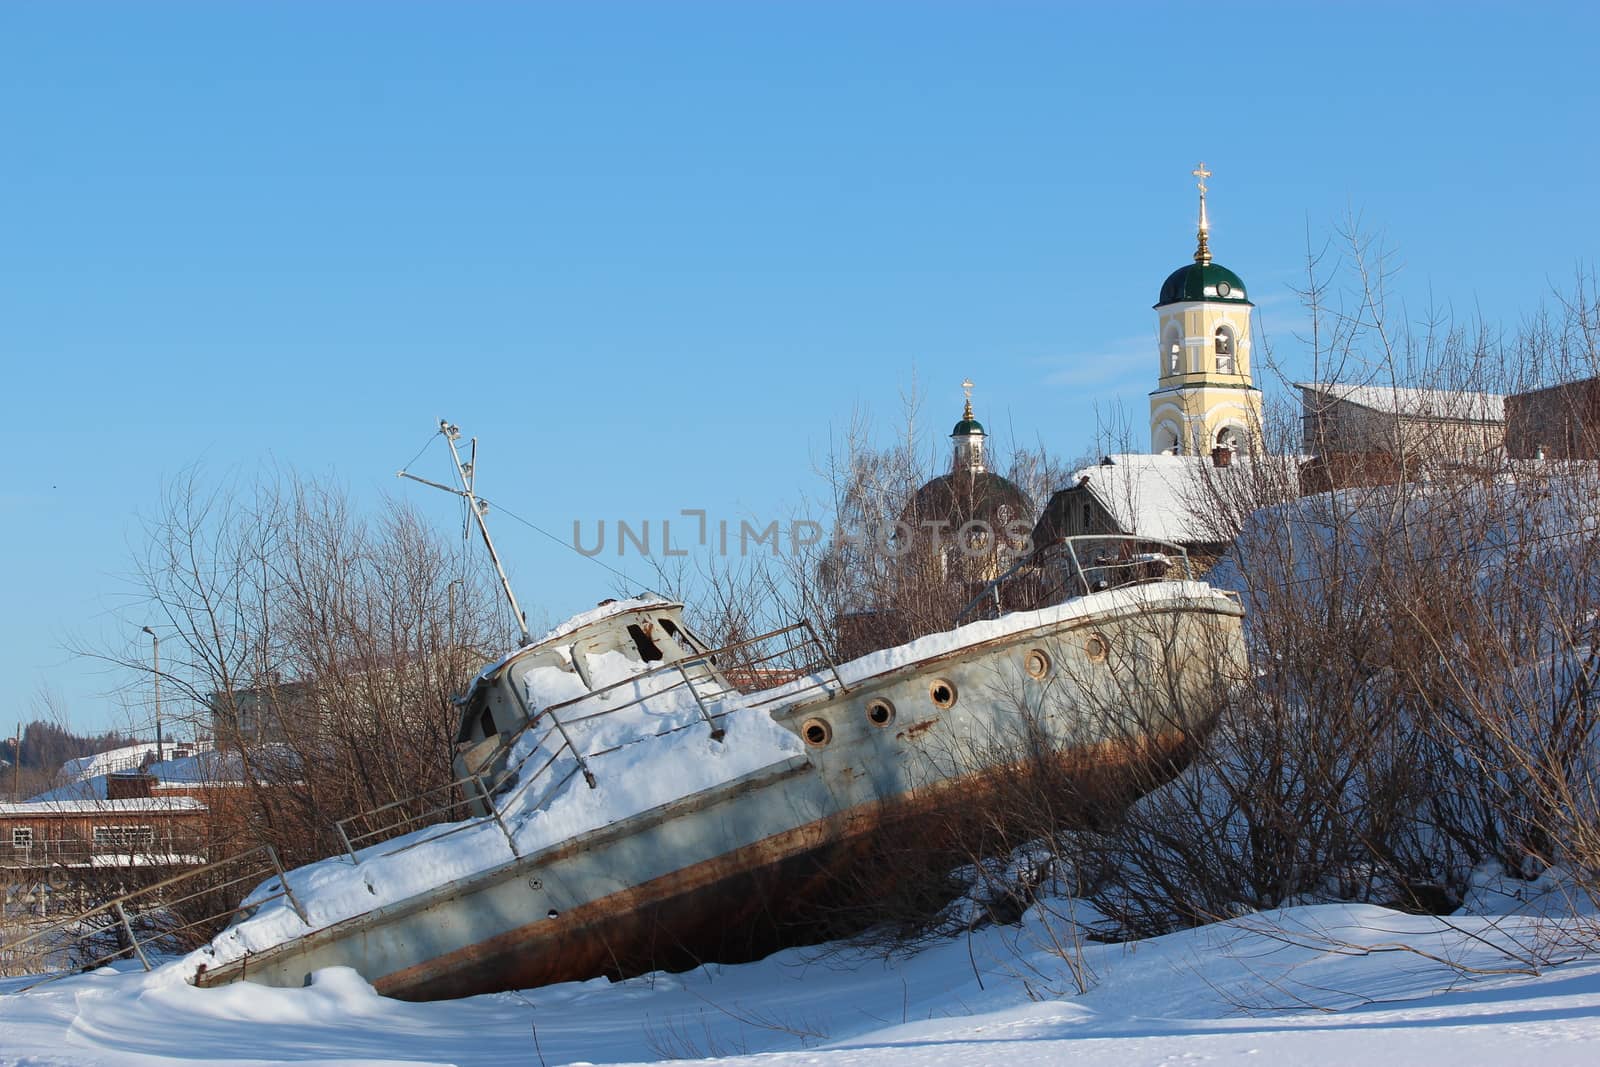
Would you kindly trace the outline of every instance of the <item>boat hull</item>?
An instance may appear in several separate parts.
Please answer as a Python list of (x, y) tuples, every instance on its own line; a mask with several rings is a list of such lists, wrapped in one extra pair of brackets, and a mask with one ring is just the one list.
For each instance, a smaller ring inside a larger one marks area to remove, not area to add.
[[(547, 917), (376, 980), (378, 992), (400, 999), (435, 1000), (605, 976), (616, 980), (658, 970), (685, 970), (706, 962), (738, 963), (761, 958), (776, 950), (858, 932), (876, 918), (904, 918), (897, 896), (901, 876), (934, 876), (979, 853), (985, 833), (960, 815), (963, 808), (1004, 798), (987, 774), (947, 782), (921, 795), (859, 809), (793, 829), (582, 906), (552, 920)], [(1106, 779), (1103, 787), (1089, 790), (1079, 813), (1102, 810), (1123, 782), (1152, 780), (1178, 763), (1187, 742), (1170, 737), (1165, 744), (1139, 755), (1140, 766), (1117, 757), (1095, 770)], [(915, 837), (917, 857), (907, 856), (906, 839)]]
[[(433, 1000), (601, 976), (616, 978), (712, 961), (739, 962), (788, 945), (820, 941), (868, 922), (909, 872), (944, 873), (957, 863), (1000, 851), (1063, 824), (1096, 822), (1177, 773), (1242, 674), (1241, 612), (1224, 596), (1184, 594), (1020, 632), (887, 668), (847, 689), (770, 711), (804, 738), (812, 724), (824, 724), (827, 740), (786, 761), (391, 906), (382, 907), (196, 976), (203, 986), (243, 978), (275, 985), (301, 985), (319, 967), (352, 965), (387, 996)], [(868, 713), (880, 700), (892, 706), (891, 722), (879, 724)], [(1049, 826), (1035, 812), (1054, 812)]]

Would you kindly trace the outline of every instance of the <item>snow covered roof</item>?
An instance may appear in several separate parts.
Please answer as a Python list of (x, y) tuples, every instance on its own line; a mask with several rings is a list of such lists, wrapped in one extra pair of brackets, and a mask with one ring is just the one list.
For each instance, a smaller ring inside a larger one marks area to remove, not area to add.
[(60, 815), (150, 812), (203, 811), (207, 809), (203, 801), (190, 797), (174, 797), (137, 798), (114, 800), (52, 800), (15, 803), (0, 803), (0, 815)]
[(1183, 544), (1216, 542), (1221, 539), (1208, 515), (1207, 501), (1216, 486), (1252, 476), (1252, 464), (1271, 463), (1295, 466), (1298, 457), (1237, 457), (1229, 467), (1218, 467), (1206, 456), (1134, 453), (1109, 456), (1099, 464), (1080, 469), (1072, 475), (1073, 485), (1084, 485), (1125, 532)]
[(1498, 394), (1399, 387), (1302, 382), (1293, 387), (1387, 414), (1417, 417), (1442, 418), (1479, 422), (1504, 422), (1504, 397)]
[[(71, 782), (118, 771), (137, 769), (147, 755), (155, 753), (157, 747), (154, 741), (115, 748), (89, 756), (74, 758), (64, 762), (60, 772), (63, 778)], [(170, 742), (162, 747), (169, 750), (177, 746)]]
[(465, 704), (470, 702), (480, 687), (494, 677), (514, 660), (536, 649), (549, 645), (591, 624), (610, 617), (643, 610), (666, 608), (680, 609), (682, 604), (647, 592), (628, 599), (603, 601), (597, 607), (571, 617), (536, 639), (518, 648), (513, 649), (481, 669), (467, 688), (466, 692), (456, 699), (456, 703)]
[[(191, 755), (148, 765), (148, 772), (157, 779), (156, 788), (182, 787), (197, 784), (216, 785), (242, 782), (246, 777), (237, 754), (206, 750)], [(106, 780), (109, 772), (98, 772), (63, 784), (29, 798), (29, 802), (105, 800), (107, 793)], [(114, 771), (138, 769), (142, 759), (131, 767), (113, 763)], [(292, 760), (292, 756), (274, 752), (275, 758)], [(176, 746), (169, 742), (164, 747), (169, 750)], [(155, 746), (137, 746), (153, 751)], [(94, 756), (73, 762), (83, 763)]]

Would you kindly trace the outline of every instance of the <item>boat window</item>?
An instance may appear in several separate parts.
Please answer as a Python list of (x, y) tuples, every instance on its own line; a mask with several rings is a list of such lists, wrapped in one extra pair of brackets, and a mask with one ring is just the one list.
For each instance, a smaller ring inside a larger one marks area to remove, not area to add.
[(643, 662), (652, 662), (662, 660), (663, 654), (660, 648), (644, 631), (638, 624), (629, 624), (627, 629)]
[(481, 713), (479, 723), (481, 733), (485, 738), (494, 736), (498, 733), (498, 729), (490, 708), (486, 706)]
[(665, 632), (675, 640), (682, 650), (689, 653), (696, 653), (705, 651), (708, 646), (698, 638), (685, 626), (678, 626), (671, 618), (662, 617), (657, 620)]
[(810, 719), (801, 727), (801, 735), (807, 745), (814, 747), (824, 747), (830, 743), (832, 738), (831, 726), (823, 719)]

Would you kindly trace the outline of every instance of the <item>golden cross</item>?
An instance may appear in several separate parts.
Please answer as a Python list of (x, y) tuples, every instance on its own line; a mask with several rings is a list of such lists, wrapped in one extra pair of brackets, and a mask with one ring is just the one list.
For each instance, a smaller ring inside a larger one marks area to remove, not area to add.
[(1204, 181), (1212, 175), (1212, 171), (1207, 170), (1203, 161), (1198, 164), (1198, 167), (1190, 173), (1197, 177), (1199, 190), (1202, 195), (1206, 194), (1207, 188)]
[(970, 379), (966, 379), (961, 383), (964, 390), (966, 400), (970, 401), (974, 384)]

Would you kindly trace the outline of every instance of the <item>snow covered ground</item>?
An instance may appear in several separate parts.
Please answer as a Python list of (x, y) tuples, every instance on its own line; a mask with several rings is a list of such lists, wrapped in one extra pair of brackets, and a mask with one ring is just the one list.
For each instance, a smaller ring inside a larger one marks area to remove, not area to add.
[(272, 989), (245, 984), (202, 990), (185, 985), (181, 969), (84, 975), (16, 993), (17, 980), (0, 980), (0, 1065), (273, 1063), (493, 1065), (656, 1062), (682, 1058), (769, 1065), (974, 1065), (1242, 1063), (1267, 1064), (1592, 1064), (1600, 1061), (1600, 957), (1585, 956), (1570, 935), (1593, 930), (1594, 917), (1540, 918), (1536, 907), (1502, 896), (1477, 901), (1495, 914), (1437, 919), (1354, 905), (1306, 906), (1127, 945), (1087, 945), (1075, 962), (1088, 988), (1080, 994), (1056, 943), (1071, 929), (1065, 918), (1034, 909), (1020, 927), (990, 928), (895, 961), (844, 948), (792, 950), (757, 963), (609, 983), (602, 980), (425, 1005), (386, 1000), (346, 968), (319, 972), (307, 989)]

